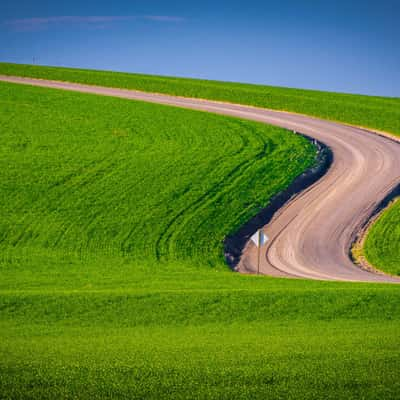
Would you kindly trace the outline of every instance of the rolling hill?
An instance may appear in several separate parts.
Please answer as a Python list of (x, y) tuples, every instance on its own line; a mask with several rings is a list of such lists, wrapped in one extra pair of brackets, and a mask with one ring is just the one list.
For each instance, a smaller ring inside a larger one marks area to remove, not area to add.
[(18, 64), (0, 63), (0, 74), (30, 77), (42, 79), (48, 79), (130, 89), (181, 96), (223, 101), (280, 110), (290, 111), (389, 132), (400, 136), (400, 98), (391, 98), (317, 91), (238, 83), (201, 80), (106, 71), (101, 71), (67, 68), (38, 66)]
[(259, 398), (396, 399), (400, 388), (398, 338), (400, 320), (398, 287), (388, 285), (275, 279), (231, 273), (224, 262), (222, 241), (314, 161), (315, 151), (307, 140), (281, 129), (227, 117), (126, 100), (0, 83), (1, 172), (0, 271), (0, 397), (7, 399), (95, 398)]

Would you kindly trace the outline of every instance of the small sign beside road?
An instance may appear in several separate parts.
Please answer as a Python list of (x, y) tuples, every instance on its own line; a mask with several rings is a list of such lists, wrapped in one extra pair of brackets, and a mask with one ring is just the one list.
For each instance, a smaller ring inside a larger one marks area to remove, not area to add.
[(251, 237), (252, 242), (256, 245), (258, 249), (257, 268), (257, 274), (261, 273), (260, 272), (260, 262), (261, 252), (261, 248), (269, 239), (267, 235), (260, 229), (258, 231), (254, 233)]
[(267, 235), (261, 230), (259, 230), (251, 236), (251, 239), (256, 246), (259, 247), (263, 246), (269, 239)]

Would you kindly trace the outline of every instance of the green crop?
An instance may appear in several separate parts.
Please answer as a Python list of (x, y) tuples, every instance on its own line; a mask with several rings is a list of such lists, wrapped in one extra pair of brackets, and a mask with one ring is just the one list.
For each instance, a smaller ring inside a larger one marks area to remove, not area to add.
[(190, 260), (194, 265), (223, 265), (223, 241), (226, 235), (234, 232), (268, 202), (269, 198), (282, 189), (314, 162), (315, 152), (311, 144), (302, 138), (282, 129), (236, 119), (139, 102), (11, 85), (1, 84), (1, 112), (0, 174), (2, 189), (1, 249), (3, 253), (36, 249), (46, 249), (78, 254), (84, 259), (94, 254), (125, 256), (129, 259), (151, 261)]
[(107, 398), (152, 399), (234, 398), (285, 399), (397, 399), (400, 388), (400, 354), (398, 345), (400, 323), (399, 290), (393, 285), (324, 282), (280, 279), (234, 274), (224, 265), (222, 241), (226, 234), (233, 232), (314, 161), (315, 150), (305, 139), (281, 129), (221, 116), (120, 99), (0, 83), (0, 399), (103, 399)]
[(342, 122), (389, 132), (400, 135), (400, 98), (393, 98), (347, 94), (257, 85), (159, 76), (66, 68), (37, 66), (5, 63), (0, 63), (0, 74), (41, 78), (113, 87), (133, 89), (190, 97), (218, 100), (301, 113)]
[(364, 251), (366, 257), (371, 264), (382, 270), (395, 275), (400, 275), (400, 200), (397, 200), (394, 204), (387, 209), (383, 213), (370, 229), (365, 240)]

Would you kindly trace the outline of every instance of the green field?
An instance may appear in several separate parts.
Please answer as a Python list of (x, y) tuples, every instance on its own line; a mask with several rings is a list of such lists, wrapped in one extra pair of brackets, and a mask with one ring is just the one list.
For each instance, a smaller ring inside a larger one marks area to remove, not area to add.
[(154, 92), (191, 97), (217, 100), (296, 112), (389, 132), (400, 135), (400, 98), (393, 98), (346, 94), (267, 86), (169, 77), (114, 72), (38, 66), (4, 63), (0, 63), (0, 74), (23, 76), (66, 81)]
[(394, 275), (400, 275), (400, 201), (399, 199), (386, 210), (372, 226), (367, 235), (364, 247), (364, 253), (368, 261), (377, 268)]
[(1, 83), (1, 114), (0, 174), (2, 189), (1, 249), (3, 253), (43, 248), (77, 254), (84, 258), (93, 254), (109, 256), (125, 256), (135, 260), (168, 262), (189, 260), (194, 265), (224, 266), (223, 240), (267, 204), (269, 198), (289, 185), (293, 179), (314, 163), (316, 152), (308, 141), (285, 130), (256, 123), (198, 112), (133, 101)]
[(223, 262), (222, 240), (265, 205), (269, 198), (315, 161), (315, 150), (305, 139), (278, 128), (210, 114), (106, 97), (0, 83), (0, 194), (0, 398), (9, 399), (200, 398), (237, 399), (397, 399), (400, 388), (400, 294), (396, 285), (358, 284), (276, 279), (231, 273)]

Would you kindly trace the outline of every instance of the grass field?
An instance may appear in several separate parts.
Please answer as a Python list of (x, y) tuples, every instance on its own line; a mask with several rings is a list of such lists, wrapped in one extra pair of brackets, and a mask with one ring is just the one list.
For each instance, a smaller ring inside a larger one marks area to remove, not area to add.
[(265, 206), (271, 196), (289, 185), (294, 178), (314, 163), (316, 153), (313, 146), (303, 138), (284, 130), (241, 120), (162, 106), (97, 96), (87, 96), (61, 91), (32, 88), (2, 83), (1, 88), (1, 111), (2, 135), (0, 164), (2, 192), (1, 248), (3, 252), (34, 248), (56, 249), (86, 257), (91, 254), (122, 255), (134, 259), (155, 261), (187, 260), (198, 265), (223, 265), (223, 240), (226, 235), (234, 232), (261, 208)]
[[(350, 285), (294, 282), (246, 277), (224, 272), (211, 276), (211, 272), (175, 269), (170, 274), (154, 272), (152, 278), (148, 272), (126, 267), (125, 272), (129, 287), (120, 289), (117, 278), (107, 282), (108, 289), (63, 290), (51, 289), (8, 292), (2, 295), (2, 332), (0, 369), (2, 398), (58, 399), (65, 398), (95, 399), (114, 398), (160, 399), (164, 398), (271, 399), (397, 399), (400, 388), (399, 373), (400, 356), (398, 347), (400, 318), (398, 289), (379, 285)], [(105, 270), (96, 266), (96, 275)], [(187, 288), (198, 282), (199, 288)], [(132, 276), (141, 280), (133, 283)]]
[(113, 87), (133, 89), (191, 97), (225, 101), (301, 113), (385, 131), (400, 135), (400, 98), (377, 97), (316, 91), (247, 84), (189, 79), (114, 72), (37, 66), (5, 63), (0, 63), (0, 74), (33, 77), (47, 79), (60, 80)]
[(400, 275), (400, 199), (396, 199), (398, 200), (386, 210), (383, 213), (370, 229), (366, 238), (364, 248), (364, 253), (367, 259), (371, 264), (380, 269), (394, 275)]
[(281, 129), (225, 117), (124, 100), (0, 83), (0, 211), (0, 398), (9, 399), (202, 398), (275, 399), (397, 399), (400, 388), (400, 294), (397, 286), (378, 284), (358, 284), (275, 279), (234, 274), (223, 264), (222, 239), (267, 203), (268, 199), (314, 161), (314, 149), (303, 139)]

